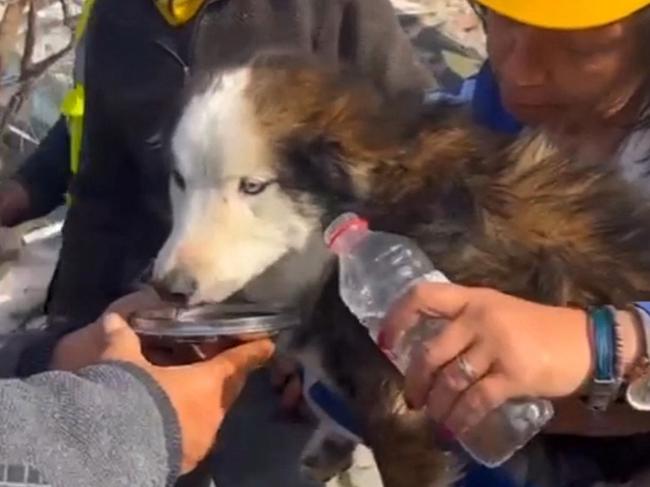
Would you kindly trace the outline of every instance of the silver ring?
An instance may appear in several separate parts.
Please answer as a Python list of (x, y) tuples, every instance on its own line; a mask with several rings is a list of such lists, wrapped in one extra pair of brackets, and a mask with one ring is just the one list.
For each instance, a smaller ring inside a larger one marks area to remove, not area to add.
[(463, 354), (457, 356), (456, 361), (459, 369), (467, 380), (471, 383), (476, 382), (478, 375), (474, 367), (467, 361)]

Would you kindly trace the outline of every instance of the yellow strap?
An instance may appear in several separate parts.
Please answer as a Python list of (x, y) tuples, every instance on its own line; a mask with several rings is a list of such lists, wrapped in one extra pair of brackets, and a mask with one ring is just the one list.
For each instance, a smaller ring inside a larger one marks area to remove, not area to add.
[(61, 112), (68, 117), (75, 117), (82, 116), (84, 112), (84, 88), (82, 84), (78, 84), (66, 93), (61, 105)]
[(78, 84), (67, 93), (62, 103), (61, 108), (62, 114), (66, 116), (68, 124), (68, 128), (70, 139), (70, 167), (72, 174), (78, 173), (80, 159), (82, 132), (83, 134), (83, 122), (85, 94), (83, 85)]
[(75, 35), (76, 42), (80, 42), (79, 41), (85, 32), (89, 17), (95, 2), (95, 0), (85, 0), (82, 9), (77, 25)]
[[(72, 175), (76, 175), (79, 171), (83, 130), (85, 103), (85, 93), (83, 84), (77, 83), (74, 87), (67, 92), (61, 104), (61, 112), (67, 119), (68, 130), (70, 139), (70, 158), (69, 162)], [(96, 0), (84, 0), (79, 20), (76, 28), (75, 37), (75, 42), (79, 43), (85, 32), (90, 14)], [(69, 191), (66, 195), (66, 200), (68, 205), (72, 205), (72, 197)]]
[[(70, 139), (70, 170), (73, 175), (78, 173), (80, 161), (81, 145), (83, 130), (83, 120), (85, 105), (85, 97), (84, 86), (78, 82), (72, 89), (68, 91), (63, 100), (61, 106), (61, 113), (66, 117)], [(85, 32), (92, 9), (96, 0), (84, 0), (80, 17), (77, 26), (75, 34), (75, 42), (79, 43)]]
[(179, 26), (191, 20), (198, 12), (206, 0), (154, 0), (155, 4), (162, 15), (169, 24), (173, 26)]

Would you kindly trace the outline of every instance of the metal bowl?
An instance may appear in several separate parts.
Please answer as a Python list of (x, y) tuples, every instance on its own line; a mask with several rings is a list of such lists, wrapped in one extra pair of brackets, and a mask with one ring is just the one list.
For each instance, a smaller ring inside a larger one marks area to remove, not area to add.
[(130, 323), (135, 332), (142, 337), (153, 338), (182, 343), (198, 343), (215, 342), (222, 338), (228, 338), (243, 341), (275, 336), (282, 331), (298, 326), (301, 320), (297, 311), (277, 306), (265, 306), (254, 304), (209, 304), (186, 308), (173, 307), (137, 312), (130, 317)]

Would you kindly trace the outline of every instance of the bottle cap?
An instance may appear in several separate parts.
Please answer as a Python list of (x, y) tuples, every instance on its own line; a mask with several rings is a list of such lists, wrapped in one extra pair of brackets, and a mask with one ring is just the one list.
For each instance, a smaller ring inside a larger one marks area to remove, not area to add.
[(332, 249), (338, 239), (347, 232), (353, 230), (360, 230), (364, 231), (368, 229), (368, 221), (353, 213), (344, 213), (332, 221), (325, 231), (324, 234), (324, 239), (328, 248)]

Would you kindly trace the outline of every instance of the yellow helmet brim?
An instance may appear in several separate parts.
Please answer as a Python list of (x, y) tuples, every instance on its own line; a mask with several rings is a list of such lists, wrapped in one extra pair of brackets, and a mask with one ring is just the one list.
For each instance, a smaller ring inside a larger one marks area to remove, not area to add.
[(478, 0), (479, 3), (495, 11), (500, 14), (526, 24), (543, 28), (573, 30), (592, 28), (606, 25), (623, 19), (649, 5), (650, 1), (646, 0), (526, 0)]

